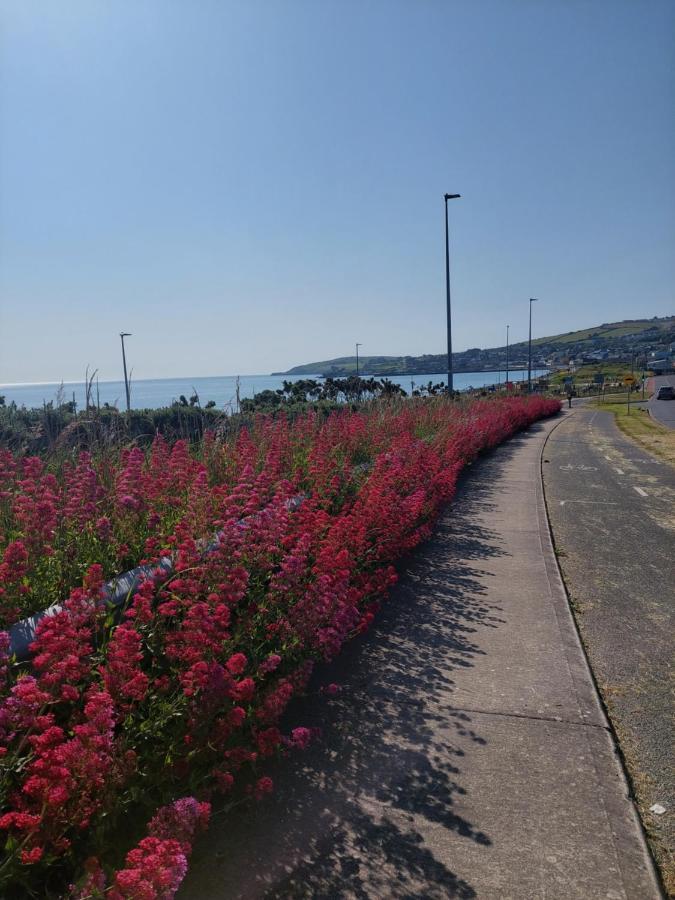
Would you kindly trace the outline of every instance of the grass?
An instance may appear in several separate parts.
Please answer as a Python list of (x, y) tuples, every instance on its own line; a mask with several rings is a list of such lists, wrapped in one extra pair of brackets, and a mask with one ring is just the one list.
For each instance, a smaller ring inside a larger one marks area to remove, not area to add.
[(601, 338), (618, 338), (630, 334), (636, 334), (656, 326), (661, 329), (665, 323), (661, 323), (650, 320), (633, 320), (625, 322), (608, 324), (549, 337), (533, 340), (533, 345), (543, 343), (573, 343), (587, 340), (594, 336)]
[[(598, 400), (596, 395), (595, 402), (603, 406), (619, 407), (623, 405), (627, 407), (628, 395), (627, 391), (618, 391), (615, 393), (606, 393), (602, 399)], [(638, 391), (630, 393), (631, 403), (631, 414), (635, 404), (645, 402), (649, 399), (649, 394), (645, 391), (645, 401), (642, 400), (642, 392)], [(614, 408), (612, 411), (616, 411)]]
[[(584, 365), (580, 367), (573, 373), (562, 371), (556, 373), (550, 377), (550, 381), (555, 384), (562, 384), (565, 377), (572, 377), (574, 380), (574, 384), (593, 382), (593, 378), (595, 374), (600, 373), (604, 374), (606, 382), (610, 382), (622, 380), (624, 376), (631, 374), (631, 368), (629, 364), (597, 362), (599, 363)], [(641, 375), (641, 371), (634, 371), (633, 374), (638, 380)]]
[(675, 896), (675, 859), (669, 846), (667, 831), (663, 827), (665, 823), (656, 821), (657, 817), (648, 810), (655, 795), (655, 785), (652, 777), (644, 770), (634, 737), (619, 718), (613, 714), (612, 697), (626, 692), (626, 689), (617, 688), (601, 683), (601, 691), (619, 738), (619, 744), (631, 781), (642, 821), (644, 825), (665, 886), (669, 897)]
[(632, 397), (630, 414), (628, 414), (626, 394), (617, 394), (607, 398), (602, 402), (592, 404), (598, 409), (610, 411), (614, 414), (617, 425), (622, 432), (652, 454), (675, 466), (675, 430), (667, 428), (654, 420), (647, 411), (633, 405), (636, 395)]

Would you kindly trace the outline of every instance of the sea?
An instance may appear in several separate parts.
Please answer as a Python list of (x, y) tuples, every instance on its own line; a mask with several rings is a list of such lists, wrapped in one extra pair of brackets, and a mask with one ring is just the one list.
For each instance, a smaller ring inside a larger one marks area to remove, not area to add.
[[(213, 400), (218, 408), (231, 411), (236, 408), (237, 386), (238, 381), (240, 398), (250, 398), (267, 389), (274, 390), (283, 388), (283, 382), (311, 378), (320, 381), (321, 375), (285, 376), (257, 375), (149, 379), (131, 381), (131, 407), (137, 409), (166, 407), (183, 396), (189, 398), (196, 393), (202, 406)], [(42, 407), (44, 403), (68, 402), (74, 399), (79, 410), (85, 406), (85, 382), (64, 382), (60, 383), (38, 383), (0, 384), (0, 396), (4, 396), (7, 405), (13, 402), (28, 409)], [(454, 373), (454, 388), (461, 391), (503, 384), (507, 373), (503, 372), (470, 372)], [(92, 386), (92, 401), (101, 405), (107, 403), (123, 410), (126, 406), (124, 381), (102, 381)], [(443, 373), (399, 376), (391, 376), (390, 380), (400, 385), (408, 392), (429, 382), (447, 384), (447, 375)], [(527, 379), (527, 371), (518, 370), (509, 372), (509, 380), (516, 382)], [(546, 369), (533, 370), (533, 377), (546, 374)]]

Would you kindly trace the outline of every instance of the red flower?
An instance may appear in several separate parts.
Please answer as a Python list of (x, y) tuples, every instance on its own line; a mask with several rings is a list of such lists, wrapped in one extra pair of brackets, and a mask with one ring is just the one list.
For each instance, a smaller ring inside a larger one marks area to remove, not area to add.
[(252, 678), (248, 677), (236, 683), (233, 689), (233, 695), (239, 702), (248, 702), (253, 699), (255, 692), (255, 684)]
[(311, 740), (311, 731), (305, 727), (297, 727), (291, 731), (292, 742), (295, 746), (303, 750), (307, 747)]
[(38, 862), (42, 857), (45, 849), (37, 845), (29, 850), (24, 849), (21, 853), (21, 862), (25, 865), (30, 865)]
[(246, 667), (248, 661), (246, 657), (243, 653), (237, 653), (230, 657), (226, 664), (228, 671), (233, 675), (238, 675), (242, 673)]

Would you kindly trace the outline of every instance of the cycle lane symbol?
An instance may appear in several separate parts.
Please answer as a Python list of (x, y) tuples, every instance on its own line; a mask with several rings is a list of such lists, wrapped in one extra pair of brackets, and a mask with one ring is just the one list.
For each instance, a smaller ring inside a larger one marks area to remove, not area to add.
[(566, 464), (559, 467), (561, 471), (597, 471), (597, 467), (593, 466), (587, 466), (584, 464), (578, 465)]

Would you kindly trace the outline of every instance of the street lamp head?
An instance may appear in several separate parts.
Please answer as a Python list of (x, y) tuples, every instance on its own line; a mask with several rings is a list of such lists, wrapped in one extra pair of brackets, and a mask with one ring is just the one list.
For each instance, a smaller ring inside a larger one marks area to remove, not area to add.
[(120, 332), (120, 337), (133, 336), (131, 335), (133, 334), (129, 333)]
[(461, 197), (461, 195), (457, 194), (448, 194), (447, 192), (444, 196), (445, 201), (449, 200), (450, 199), (456, 199)]
[(538, 298), (530, 298), (530, 303), (533, 302), (538, 302)]

